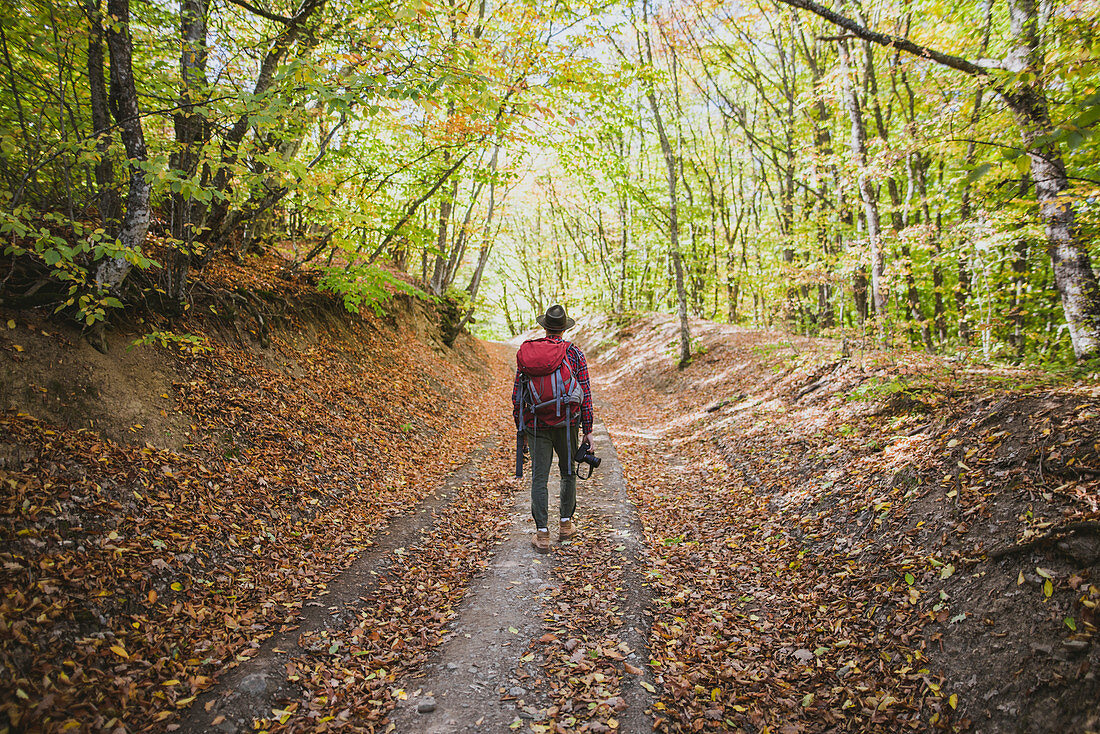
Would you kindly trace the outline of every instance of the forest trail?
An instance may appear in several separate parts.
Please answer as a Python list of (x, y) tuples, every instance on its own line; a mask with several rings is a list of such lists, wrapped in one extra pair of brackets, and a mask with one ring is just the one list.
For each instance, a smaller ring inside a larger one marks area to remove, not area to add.
[[(477, 344), (476, 380), (437, 364), (438, 385), (425, 370), (435, 351), (414, 351), (408, 331), (353, 353), (330, 347), (322, 355), (343, 397), (314, 402), (288, 374), (261, 371), (239, 351), (175, 384), (197, 396), (189, 404), (217, 453), (200, 456), (119, 443), (7, 413), (1, 426), (17, 437), (18, 469), (4, 469), (9, 498), (6, 613), (17, 645), (0, 646), (27, 705), (4, 709), (11, 722), (45, 731), (292, 732), (690, 732), (1097, 731), (1100, 727), (1097, 630), (1100, 552), (1098, 389), (1049, 382), (1005, 389), (985, 370), (968, 372), (922, 354), (837, 354), (835, 344), (698, 321), (699, 350), (689, 367), (675, 365), (675, 319), (655, 314), (623, 324), (597, 320), (581, 324), (577, 341), (589, 356), (596, 402), (596, 452), (605, 462), (578, 490), (577, 539), (556, 542), (556, 472), (551, 471), (551, 554), (539, 555), (530, 547), (529, 478), (513, 479), (514, 428), (508, 405), (514, 351), (505, 345)], [(421, 387), (401, 406), (364, 390), (400, 379)], [(286, 426), (263, 446), (243, 442), (278, 420)], [(318, 396), (336, 393), (331, 382), (309, 384)], [(231, 415), (212, 411), (234, 395)], [(293, 422), (322, 412), (319, 425)], [(433, 406), (450, 395), (447, 416)], [(65, 571), (38, 573), (64, 560)]]
[[(539, 555), (531, 546), (529, 478), (517, 482), (507, 534), (490, 559), (490, 566), (471, 588), (440, 647), (419, 678), (406, 682), (407, 700), (399, 702), (392, 719), (397, 731), (435, 733), (509, 730), (552, 731), (556, 722), (569, 731), (591, 723), (636, 731), (648, 728), (645, 713), (648, 697), (624, 667), (643, 668), (648, 660), (636, 555), (638, 551), (637, 516), (627, 504), (621, 468), (605, 428), (597, 422), (594, 435), (604, 462), (588, 482), (579, 482), (577, 523), (581, 534), (569, 541), (559, 542), (552, 526), (552, 552)], [(580, 599), (613, 576), (624, 585), (609, 596), (597, 595)], [(551, 516), (559, 484), (557, 471), (550, 472)], [(594, 628), (586, 624), (591, 613), (605, 617)], [(577, 679), (576, 689), (569, 684), (564, 667)]]
[(406, 514), (398, 517), (376, 536), (376, 541), (353, 562), (350, 567), (330, 582), (326, 591), (306, 602), (299, 617), (264, 642), (253, 656), (245, 659), (195, 700), (182, 718), (179, 731), (197, 733), (218, 730), (227, 732), (250, 731), (253, 721), (267, 719), (273, 710), (282, 710), (299, 696), (301, 689), (288, 680), (294, 659), (310, 652), (298, 642), (303, 639), (335, 638), (338, 633), (349, 625), (389, 574), (400, 573), (409, 549), (424, 543), (441, 541), (432, 532), (432, 525), (454, 500), (456, 494), (467, 488), (477, 468), (496, 443), (496, 435), (489, 437), (479, 449), (435, 491)]
[[(448, 550), (473, 537), (479, 554), (465, 558), (465, 579), (453, 608), (435, 610), (436, 634), (411, 663), (376, 674), (383, 688), (336, 714), (333, 723), (359, 728), (403, 732), (490, 732), (521, 728), (528, 731), (641, 731), (650, 729), (651, 677), (647, 672), (648, 589), (645, 585), (639, 517), (628, 498), (622, 469), (606, 427), (598, 421), (593, 432), (603, 464), (588, 480), (578, 482), (578, 537), (562, 543), (552, 526), (553, 552), (539, 555), (532, 547), (528, 460), (523, 479), (500, 483), (510, 465), (502, 453), (513, 441), (505, 421), (439, 487), (406, 514), (398, 516), (323, 593), (305, 603), (300, 616), (264, 642), (251, 657), (242, 657), (188, 708), (174, 731), (235, 733), (277, 723), (289, 730), (305, 730), (319, 722), (316, 691), (302, 685), (304, 671), (328, 671), (320, 677), (333, 681), (333, 652), (353, 648), (372, 630), (400, 627), (403, 608), (400, 580), (415, 558), (423, 579), (445, 579), (453, 576), (444, 559)], [(551, 517), (555, 517), (559, 477), (553, 469), (550, 478)], [(454, 508), (460, 499), (469, 507), (481, 505), (481, 514), (464, 523), (465, 512)], [(430, 630), (408, 628), (425, 640)]]

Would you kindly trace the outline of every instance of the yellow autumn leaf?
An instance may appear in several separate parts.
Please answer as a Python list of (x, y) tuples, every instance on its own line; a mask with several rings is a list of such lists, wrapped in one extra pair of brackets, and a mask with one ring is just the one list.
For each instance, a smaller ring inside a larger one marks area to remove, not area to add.
[(128, 659), (129, 655), (123, 647), (118, 645), (114, 645), (109, 649), (124, 659)]

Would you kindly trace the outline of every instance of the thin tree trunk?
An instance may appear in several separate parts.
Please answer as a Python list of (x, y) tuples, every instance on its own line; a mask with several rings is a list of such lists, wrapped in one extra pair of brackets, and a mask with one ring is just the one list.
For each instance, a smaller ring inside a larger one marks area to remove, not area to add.
[[(441, 295), (443, 291), (443, 273), (446, 261), (445, 254), (447, 250), (447, 237), (454, 201), (457, 196), (459, 178), (452, 181), (450, 190), (443, 193), (440, 202), (436, 236), (436, 251), (431, 280), (429, 286), (433, 295)], [(448, 162), (445, 157), (444, 164)]]
[(1014, 255), (1012, 263), (1013, 274), (1012, 279), (1013, 287), (1011, 308), (1009, 314), (1013, 329), (1009, 342), (1014, 346), (1018, 358), (1022, 360), (1025, 354), (1026, 343), (1024, 297), (1028, 272), (1028, 257), (1029, 243), (1026, 238), (1022, 237), (1016, 240), (1014, 244)]
[[(185, 177), (194, 175), (198, 159), (198, 152), (205, 140), (203, 117), (195, 111), (196, 98), (203, 94), (206, 86), (207, 44), (206, 46), (208, 0), (180, 0), (181, 55), (180, 60), (180, 109), (174, 120), (177, 151), (172, 162), (179, 175)], [(166, 289), (168, 303), (177, 310), (182, 309), (192, 256), (191, 243), (195, 238), (192, 197), (182, 193), (172, 194), (172, 235), (175, 242), (166, 270)]]
[(684, 366), (689, 363), (691, 358), (689, 326), (687, 316), (687, 302), (682, 261), (678, 238), (678, 212), (676, 156), (667, 137), (656, 98), (655, 93), (651, 91), (647, 96), (654, 114), (667, 170), (667, 183), (669, 199), (669, 231), (670, 255), (675, 283), (677, 299), (677, 309), (680, 325), (680, 365)]
[(880, 340), (884, 347), (889, 345), (890, 331), (888, 308), (888, 295), (884, 280), (884, 262), (881, 238), (881, 228), (877, 199), (867, 166), (866, 153), (866, 136), (858, 98), (851, 78), (850, 63), (847, 41), (841, 39), (838, 44), (845, 103), (850, 118), (851, 130), (850, 148), (858, 170), (858, 186), (863, 205), (870, 249), (871, 271), (871, 300), (881, 327)]
[[(129, 160), (130, 181), (125, 213), (117, 237), (120, 247), (126, 251), (136, 250), (143, 244), (149, 227), (151, 215), (150, 201), (152, 186), (143, 165), (148, 160), (132, 67), (132, 41), (129, 28), (129, 0), (107, 0), (107, 12), (114, 20), (106, 30), (107, 43), (110, 54), (110, 102)], [(96, 271), (96, 284), (101, 290), (115, 291), (121, 286), (131, 267), (130, 261), (120, 255), (103, 259)]]
[[(932, 353), (934, 349), (929, 321), (925, 318), (920, 302), (920, 296), (913, 271), (914, 263), (910, 247), (906, 238), (900, 238), (900, 246), (905, 269), (906, 293), (907, 306), (910, 316), (911, 323), (919, 329), (922, 341), (927, 352)], [(918, 153), (911, 153), (907, 158), (907, 186), (905, 204), (906, 218), (911, 205), (917, 186), (918, 168), (921, 164)], [(907, 226), (909, 222), (898, 221), (899, 217), (895, 214), (895, 227), (899, 224)]]
[(492, 226), (496, 205), (496, 177), (500, 145), (499, 141), (495, 144), (489, 167), (489, 198), (485, 222), (482, 231), (482, 243), (479, 250), (478, 261), (467, 289), (470, 305), (462, 320), (455, 328), (448, 342), (450, 344), (470, 321), (475, 311), (475, 305), (483, 275), (493, 244)]
[[(678, 237), (678, 210), (677, 183), (679, 175), (677, 157), (670, 143), (663, 121), (654, 86), (651, 79), (646, 94), (655, 122), (667, 172), (667, 181), (669, 200), (669, 227), (670, 253), (675, 281), (680, 329), (680, 367), (686, 366), (691, 361), (690, 332), (687, 314), (687, 304), (682, 263)], [(649, 65), (653, 67), (653, 57), (649, 29), (648, 0), (644, 0), (643, 7), (644, 38)]]
[(1041, 76), (1043, 63), (1038, 24), (1038, 10), (1034, 0), (1008, 0), (1010, 26), (1014, 43), (1008, 54), (1009, 71), (1030, 77), (1005, 96), (1021, 127), (1031, 164), (1031, 173), (1048, 242), (1048, 249), (1075, 355), (1079, 361), (1100, 355), (1100, 286), (1092, 268), (1088, 251), (1081, 241), (1072, 203), (1061, 196), (1070, 188), (1061, 152), (1057, 146), (1047, 141), (1053, 129)]
[(87, 11), (91, 28), (89, 37), (87, 62), (89, 86), (89, 104), (91, 113), (93, 133), (96, 139), (96, 150), (99, 157), (95, 167), (95, 177), (99, 203), (100, 216), (105, 229), (112, 229), (119, 215), (119, 205), (117, 193), (114, 187), (114, 171), (109, 152), (111, 143), (110, 132), (111, 123), (104, 69), (104, 33), (100, 8), (100, 0), (88, 0)]

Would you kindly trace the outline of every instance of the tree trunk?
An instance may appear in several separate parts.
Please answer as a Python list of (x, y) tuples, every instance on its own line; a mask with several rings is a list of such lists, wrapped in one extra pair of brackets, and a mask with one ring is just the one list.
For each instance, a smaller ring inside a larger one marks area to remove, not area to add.
[(1014, 244), (1014, 255), (1012, 263), (1013, 278), (1012, 304), (1009, 314), (1013, 329), (1009, 340), (1015, 349), (1017, 357), (1022, 360), (1025, 354), (1026, 343), (1024, 297), (1028, 272), (1028, 256), (1029, 244), (1026, 238), (1020, 237)]
[(95, 177), (99, 203), (100, 217), (105, 229), (112, 230), (119, 216), (119, 202), (115, 188), (113, 164), (109, 154), (111, 142), (110, 132), (111, 122), (106, 81), (104, 73), (104, 32), (99, 0), (89, 0), (87, 11), (91, 27), (88, 48), (89, 103), (92, 121), (93, 133), (96, 138), (96, 148), (99, 158), (95, 167)]
[(853, 299), (859, 325), (863, 324), (867, 319), (869, 315), (868, 288), (866, 269), (863, 265), (856, 267), (853, 276)]
[[(205, 125), (203, 117), (195, 111), (196, 99), (204, 94), (206, 85), (208, 0), (180, 0), (180, 16), (181, 42), (180, 73), (181, 91), (178, 110), (174, 120), (176, 142), (178, 147), (172, 165), (180, 175), (185, 177), (194, 175), (198, 159), (198, 152), (205, 141)], [(166, 290), (168, 303), (176, 310), (182, 310), (192, 255), (191, 244), (195, 238), (192, 196), (177, 192), (171, 196), (173, 249), (166, 270)]]
[[(654, 87), (651, 79), (646, 95), (653, 114), (666, 167), (669, 199), (669, 233), (671, 262), (675, 279), (680, 330), (680, 367), (686, 366), (691, 361), (690, 333), (687, 312), (687, 304), (681, 255), (678, 238), (678, 203), (677, 192), (678, 170), (677, 156), (671, 145), (664, 125)], [(648, 61), (652, 68), (653, 60), (648, 23), (648, 2), (644, 2), (644, 36)]]
[(495, 144), (489, 168), (489, 199), (485, 222), (482, 231), (482, 243), (479, 250), (478, 261), (467, 289), (470, 305), (463, 318), (446, 340), (448, 345), (452, 345), (454, 340), (462, 330), (471, 320), (475, 311), (475, 305), (484, 270), (491, 252), (494, 239), (492, 232), (492, 226), (496, 205), (496, 178), (500, 145), (499, 141)]
[(447, 238), (454, 201), (457, 197), (459, 178), (453, 180), (449, 191), (444, 192), (441, 198), (437, 223), (436, 242), (436, 250), (432, 276), (429, 287), (433, 295), (442, 295), (444, 289), (443, 282), (444, 271), (446, 262)]
[[(908, 242), (900, 237), (901, 233), (909, 223), (907, 216), (915, 190), (914, 154), (909, 154), (906, 159), (907, 181), (906, 197), (903, 203), (896, 177), (892, 175), (885, 175), (890, 203), (890, 220), (892, 239), (899, 242), (905, 277), (905, 298), (910, 324), (910, 341), (913, 341), (914, 329), (919, 330), (927, 351), (933, 351), (929, 326), (922, 312), (918, 290), (913, 272), (913, 262)], [(889, 147), (889, 132), (879, 103), (872, 45), (864, 40), (865, 76), (867, 83), (867, 97), (878, 135), (883, 144)], [(857, 18), (863, 21), (862, 14), (857, 11)]]
[[(822, 258), (826, 262), (835, 254), (829, 230), (824, 219), (825, 203), (829, 195), (829, 183), (838, 184), (838, 172), (834, 163), (823, 167), (815, 162), (812, 172), (812, 179), (821, 193), (814, 201), (811, 214), (815, 223), (817, 240)], [(814, 114), (810, 116), (813, 126), (813, 142), (817, 160), (831, 161), (833, 157), (832, 136), (829, 125), (832, 117), (831, 109), (819, 95), (815, 95)], [(822, 71), (817, 55), (817, 43), (811, 48), (796, 14), (793, 20), (797, 34), (798, 46), (811, 72), (812, 88), (818, 88), (822, 79)], [(837, 324), (832, 301), (832, 285), (827, 281), (818, 283), (818, 321), (822, 329), (829, 329)]]
[[(117, 237), (119, 245), (125, 251), (137, 250), (143, 243), (148, 231), (151, 215), (150, 201), (152, 186), (143, 165), (148, 158), (132, 70), (132, 41), (129, 29), (129, 0), (107, 0), (108, 15), (117, 21), (109, 24), (106, 31), (107, 43), (110, 55), (110, 102), (129, 160), (130, 181), (125, 213)], [(115, 291), (122, 285), (132, 265), (125, 257), (112, 257), (102, 260), (96, 272), (96, 284), (101, 290)]]
[(858, 186), (863, 204), (870, 250), (871, 270), (871, 300), (882, 329), (880, 337), (884, 347), (889, 345), (889, 334), (888, 295), (884, 281), (884, 262), (881, 239), (881, 227), (876, 193), (867, 168), (866, 153), (866, 136), (858, 98), (850, 74), (850, 61), (847, 42), (841, 39), (838, 44), (845, 101), (851, 124), (850, 148), (858, 169)]
[(1009, 70), (1024, 77), (1015, 89), (1007, 90), (1004, 95), (1020, 126), (1031, 163), (1031, 173), (1048, 242), (1048, 252), (1052, 261), (1055, 277), (1075, 355), (1080, 360), (1100, 355), (1100, 291), (1087, 249), (1080, 239), (1072, 203), (1062, 197), (1069, 184), (1060, 148), (1046, 141), (1053, 129), (1042, 81), (1043, 57), (1039, 34), (1039, 15), (1035, 0), (1009, 0), (1008, 4), (1012, 41), (1007, 58)]

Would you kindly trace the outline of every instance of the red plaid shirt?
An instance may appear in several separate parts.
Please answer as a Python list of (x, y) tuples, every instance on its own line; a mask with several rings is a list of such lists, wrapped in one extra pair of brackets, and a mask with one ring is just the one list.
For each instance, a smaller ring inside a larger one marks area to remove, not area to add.
[[(570, 342), (565, 354), (573, 374), (581, 385), (583, 393), (583, 400), (581, 406), (581, 423), (584, 434), (591, 434), (593, 425), (594, 415), (589, 374), (586, 359), (582, 351)], [(512, 396), (513, 412), (517, 430), (521, 429), (523, 424), (521, 417), (522, 404), (521, 385), (521, 374), (517, 368)], [(547, 338), (559, 342), (563, 341), (560, 336), (553, 336)]]

